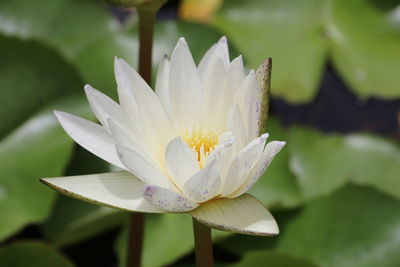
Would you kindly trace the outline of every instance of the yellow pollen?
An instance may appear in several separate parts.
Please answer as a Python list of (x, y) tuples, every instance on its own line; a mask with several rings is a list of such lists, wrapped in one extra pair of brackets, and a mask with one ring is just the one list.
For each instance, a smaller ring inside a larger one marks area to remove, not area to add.
[(217, 144), (218, 146), (218, 134), (214, 131), (205, 131), (200, 127), (195, 127), (190, 129), (186, 129), (181, 132), (181, 136), (186, 143), (197, 153), (199, 165), (202, 166), (202, 160), (204, 156), (208, 156), (214, 149)]

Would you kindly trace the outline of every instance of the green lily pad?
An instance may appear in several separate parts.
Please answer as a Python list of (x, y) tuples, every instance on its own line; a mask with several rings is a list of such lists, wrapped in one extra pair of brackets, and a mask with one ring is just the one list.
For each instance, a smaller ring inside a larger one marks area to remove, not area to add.
[(71, 261), (66, 258), (52, 247), (43, 243), (39, 242), (31, 241), (27, 241), (23, 242), (19, 242), (13, 243), (0, 249), (0, 266), (19, 267), (31, 266), (32, 267), (56, 266), (61, 267), (73, 267), (74, 265)]
[(273, 61), (271, 92), (273, 96), (282, 97), (291, 102), (302, 102), (311, 100), (315, 96), (321, 77), (322, 71), (327, 53), (327, 42), (324, 37), (319, 13), (321, 2), (317, 1), (301, 0), (297, 1), (283, 0), (266, 0), (244, 1), (236, 0), (234, 1), (225, 1), (222, 7), (213, 19), (212, 24), (226, 34), (244, 56), (246, 62), (250, 68), (257, 68), (265, 58), (272, 57)]
[(350, 180), (355, 181), (360, 184), (371, 185), (384, 192), (396, 197), (400, 198), (400, 181), (398, 178), (400, 171), (400, 149), (398, 145), (393, 142), (383, 138), (375, 136), (362, 134), (355, 134), (344, 136), (335, 134), (325, 135), (314, 130), (296, 127), (289, 130), (288, 137), (288, 141), (290, 153), (290, 166), (296, 177), (302, 193), (305, 199), (310, 199), (323, 194), (329, 194), (346, 183)]
[[(187, 214), (151, 214), (146, 216), (146, 223), (144, 237), (144, 245), (142, 259), (142, 266), (164, 266), (172, 263), (193, 250), (194, 244), (192, 222), (192, 217)], [(127, 249), (127, 227), (125, 227), (120, 234), (115, 245), (116, 252), (118, 256), (120, 266), (125, 266), (126, 253)], [(215, 242), (232, 234), (228, 232), (213, 230), (213, 239)]]
[(55, 194), (38, 182), (38, 178), (44, 176), (57, 176), (61, 174), (71, 152), (72, 142), (62, 131), (51, 111), (55, 106), (82, 114), (86, 111), (82, 107), (82, 101), (73, 97), (75, 88), (80, 86), (81, 82), (80, 78), (74, 69), (54, 51), (35, 42), (27, 42), (9, 38), (0, 37), (0, 56), (7, 64), (0, 69), (0, 81), (2, 88), (2, 97), (4, 105), (0, 107), (3, 124), (0, 146), (0, 209), (2, 213), (2, 222), (0, 226), (0, 240), (14, 233), (26, 224), (43, 221), (49, 214)]
[[(36, 39), (50, 44), (75, 65), (85, 82), (90, 84), (115, 98), (116, 94), (113, 66), (114, 56), (122, 57), (135, 67), (138, 59), (138, 46), (137, 17), (131, 18), (131, 24), (124, 28), (104, 7), (95, 2), (74, 0), (46, 0), (39, 6), (33, 3), (29, 4), (22, 0), (7, 0), (0, 2), (0, 17), (2, 21), (0, 31), (7, 35), (27, 39)], [(198, 59), (213, 43), (217, 41), (221, 34), (211, 28), (198, 24), (175, 21), (157, 23), (155, 37), (153, 63), (155, 70), (163, 55), (171, 53), (179, 37), (183, 36), (187, 38), (195, 58)]]
[(300, 211), (299, 215), (288, 222), (278, 243), (277, 248), (296, 256), (308, 259), (323, 266), (340, 267), (398, 266), (400, 265), (400, 255), (398, 251), (400, 240), (398, 233), (400, 225), (400, 200), (390, 197), (371, 188), (365, 187), (347, 186), (329, 196), (314, 200), (309, 203)]
[(288, 253), (277, 251), (258, 251), (254, 252), (250, 252), (245, 254), (243, 258), (239, 263), (232, 265), (232, 266), (236, 267), (240, 267), (259, 266), (261, 262), (269, 266), (280, 267), (315, 267), (319, 266), (311, 262), (299, 257), (293, 256)]
[(90, 83), (111, 95), (116, 97), (115, 83), (113, 73), (113, 62), (114, 56), (122, 57), (130, 61), (133, 51), (121, 34), (122, 30), (117, 20), (112, 17), (105, 7), (91, 1), (67, 0), (43, 0), (40, 5), (36, 3), (19, 0), (5, 0), (0, 3), (0, 17), (2, 21), (0, 31), (7, 35), (27, 39), (34, 39), (47, 43), (55, 48), (66, 58), (75, 65), (86, 83)]
[(333, 63), (345, 80), (358, 95), (362, 97), (368, 97), (395, 98), (400, 96), (400, 77), (398, 73), (400, 66), (400, 25), (398, 1), (389, 1), (355, 0), (351, 1), (341, 0), (330, 0), (328, 5), (329, 15), (326, 26), (331, 42)]
[(265, 57), (273, 57), (272, 94), (277, 97), (282, 97), (291, 102), (306, 102), (312, 100), (316, 93), (327, 58), (331, 58), (336, 68), (344, 79), (359, 96), (364, 97), (396, 98), (400, 97), (398, 68), (400, 70), (400, 21), (398, 17), (398, 1), (356, 0), (352, 1), (340, 0), (315, 1), (303, 0), (298, 1), (284, 0), (262, 0), (246, 1), (234, 0), (224, 2), (223, 6), (215, 15), (212, 24), (226, 34), (237, 46), (239, 51), (244, 54), (251, 68), (256, 68)]

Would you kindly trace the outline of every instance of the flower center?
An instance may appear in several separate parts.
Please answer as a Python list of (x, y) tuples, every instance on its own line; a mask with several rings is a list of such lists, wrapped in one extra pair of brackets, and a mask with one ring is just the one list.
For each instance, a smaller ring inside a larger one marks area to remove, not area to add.
[(207, 157), (214, 149), (217, 144), (218, 146), (218, 136), (217, 131), (211, 130), (206, 130), (199, 126), (195, 126), (197, 127), (192, 127), (184, 129), (181, 133), (181, 136), (186, 143), (197, 153), (197, 156), (200, 167), (204, 166), (204, 161)]

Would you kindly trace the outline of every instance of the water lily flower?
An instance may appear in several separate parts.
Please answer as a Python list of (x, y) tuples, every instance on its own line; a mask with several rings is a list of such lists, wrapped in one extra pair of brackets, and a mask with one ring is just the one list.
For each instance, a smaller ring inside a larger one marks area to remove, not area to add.
[(122, 59), (115, 58), (115, 75), (118, 87), (119, 104), (89, 85), (84, 88), (91, 108), (100, 124), (60, 111), (55, 111), (55, 115), (67, 133), (80, 145), (97, 156), (122, 169), (121, 172), (41, 179), (44, 183), (60, 192), (79, 199), (128, 211), (148, 213), (186, 212), (202, 223), (215, 228), (242, 233), (258, 235), (273, 235), (279, 232), (277, 224), (268, 210), (252, 196), (246, 193), (256, 182), (285, 143), (278, 141), (266, 142), (269, 134), (260, 134), (260, 106), (262, 93), (257, 81), (256, 73), (252, 70), (246, 75), (241, 55), (230, 62), (227, 41), (224, 36), (207, 51), (197, 67), (184, 39), (180, 38), (170, 58), (165, 57), (159, 66), (154, 92), (135, 70)]

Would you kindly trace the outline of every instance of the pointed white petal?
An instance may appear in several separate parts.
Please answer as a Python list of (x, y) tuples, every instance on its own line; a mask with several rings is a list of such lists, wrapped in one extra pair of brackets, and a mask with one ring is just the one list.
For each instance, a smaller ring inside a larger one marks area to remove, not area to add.
[(231, 199), (223, 198), (208, 202), (202, 205), (189, 213), (200, 222), (213, 228), (244, 234), (266, 236), (275, 235), (279, 234), (279, 229), (275, 220), (269, 211), (255, 198), (248, 194), (245, 194), (237, 198)]
[[(121, 107), (130, 114), (131, 122), (133, 124), (138, 124), (144, 135), (149, 140), (148, 145), (152, 146), (154, 150), (164, 147), (172, 135), (172, 129), (168, 118), (156, 95), (138, 73), (127, 63), (121, 59), (117, 59), (115, 64), (117, 81), (118, 84)], [(161, 131), (158, 129), (164, 129)]]
[(246, 141), (248, 142), (252, 140), (258, 136), (259, 126), (259, 118), (258, 114), (260, 110), (260, 96), (257, 82), (256, 77), (254, 70), (251, 70), (246, 78), (245, 78), (240, 87), (235, 101), (239, 106), (246, 129), (247, 139)]
[(277, 153), (282, 149), (286, 142), (276, 141), (272, 141), (267, 144), (262, 155), (257, 163), (253, 168), (244, 184), (236, 191), (228, 197), (233, 198), (237, 197), (243, 194), (252, 188), (256, 183), (268, 167)]
[(232, 133), (235, 138), (235, 154), (242, 150), (246, 143), (247, 143), (247, 139), (246, 130), (240, 110), (238, 105), (235, 105), (231, 110), (229, 113), (228, 122), (228, 127), (229, 129)]
[(263, 134), (263, 135), (255, 139), (248, 144), (238, 155), (232, 162), (228, 170), (227, 175), (227, 179), (223, 185), (222, 196), (228, 196), (234, 192), (244, 183), (252, 169), (258, 161), (262, 154), (268, 134)]
[(260, 96), (261, 96), (256, 78), (256, 75), (250, 75), (250, 79), (245, 90), (245, 95), (244, 99), (245, 101), (243, 105), (244, 113), (246, 114), (248, 123), (247, 126), (247, 130), (248, 140), (252, 140), (258, 136), (259, 134), (260, 120), (259, 122), (260, 117), (261, 107), (261, 101)]
[(203, 77), (204, 99), (205, 116), (208, 118), (211, 124), (211, 127), (217, 127), (221, 125), (225, 122), (226, 118), (226, 113), (221, 112), (220, 106), (218, 104), (222, 102), (226, 95), (223, 95), (223, 90), (221, 90), (226, 72), (222, 59), (218, 57), (216, 57), (212, 59), (211, 58), (209, 66), (205, 72)]
[(129, 171), (132, 173), (144, 183), (148, 184), (152, 184), (167, 188), (174, 189), (173, 185), (169, 179), (162, 171), (159, 167), (154, 165), (153, 163), (149, 161), (137, 151), (135, 151), (125, 147), (117, 145), (116, 147), (118, 154), (119, 158)]
[(168, 115), (170, 112), (170, 101), (169, 82), (170, 66), (170, 62), (168, 56), (164, 56), (158, 68), (156, 80), (155, 85), (155, 90), (156, 94)]
[(221, 180), (219, 174), (217, 165), (215, 160), (209, 164), (199, 171), (187, 181), (184, 185), (184, 189), (183, 191), (185, 196), (187, 196), (194, 201), (199, 203), (207, 201), (213, 198), (219, 193), (221, 184)]
[(175, 137), (168, 145), (165, 154), (165, 160), (167, 168), (175, 183), (182, 191), (183, 186), (187, 180), (191, 177), (199, 170), (199, 166), (197, 158), (197, 154), (183, 141), (181, 137)]
[(219, 107), (220, 111), (219, 111), (224, 119), (224, 122), (226, 122), (230, 111), (234, 105), (234, 102), (240, 86), (243, 81), (245, 77), (245, 74), (242, 57), (238, 56), (239, 57), (235, 58), (229, 66), (228, 70), (224, 77), (223, 85), (220, 89), (221, 93), (220, 93), (223, 97), (219, 99), (219, 101), (214, 104)]
[(125, 169), (124, 165), (119, 161), (115, 148), (115, 141), (105, 128), (95, 123), (85, 119), (75, 116), (71, 114), (59, 111), (54, 111), (54, 113), (60, 123), (68, 135), (76, 142), (81, 146), (95, 155), (112, 164), (118, 167)]
[(127, 172), (116, 172), (114, 173), (109, 173), (75, 176), (52, 178), (42, 178), (41, 181), (52, 188), (63, 194), (82, 200), (92, 203), (129, 211), (138, 212), (163, 213), (164, 211), (149, 204), (143, 197), (143, 183), (131, 174)]
[(143, 194), (146, 200), (151, 204), (160, 209), (171, 212), (186, 212), (192, 210), (199, 205), (191, 201), (180, 194), (165, 188), (159, 187), (155, 185), (145, 185), (143, 190)]
[(96, 117), (102, 125), (108, 129), (107, 119), (111, 118), (121, 124), (125, 123), (124, 117), (118, 104), (110, 98), (104, 94), (87, 84), (84, 88), (88, 101), (93, 112)]
[(229, 65), (230, 62), (229, 57), (229, 53), (228, 49), (227, 40), (225, 36), (224, 36), (220, 38), (218, 42), (211, 47), (205, 54), (200, 61), (198, 68), (200, 74), (203, 78), (205, 72), (206, 72), (209, 67), (210, 62), (215, 58), (219, 58), (221, 59), (225, 69), (227, 69)]
[(184, 38), (180, 38), (175, 48), (171, 58), (170, 73), (170, 96), (171, 118), (175, 125), (179, 127), (181, 122), (189, 122), (198, 118), (199, 114), (202, 110), (201, 106), (202, 94), (202, 90), (199, 75), (193, 59), (186, 42)]

